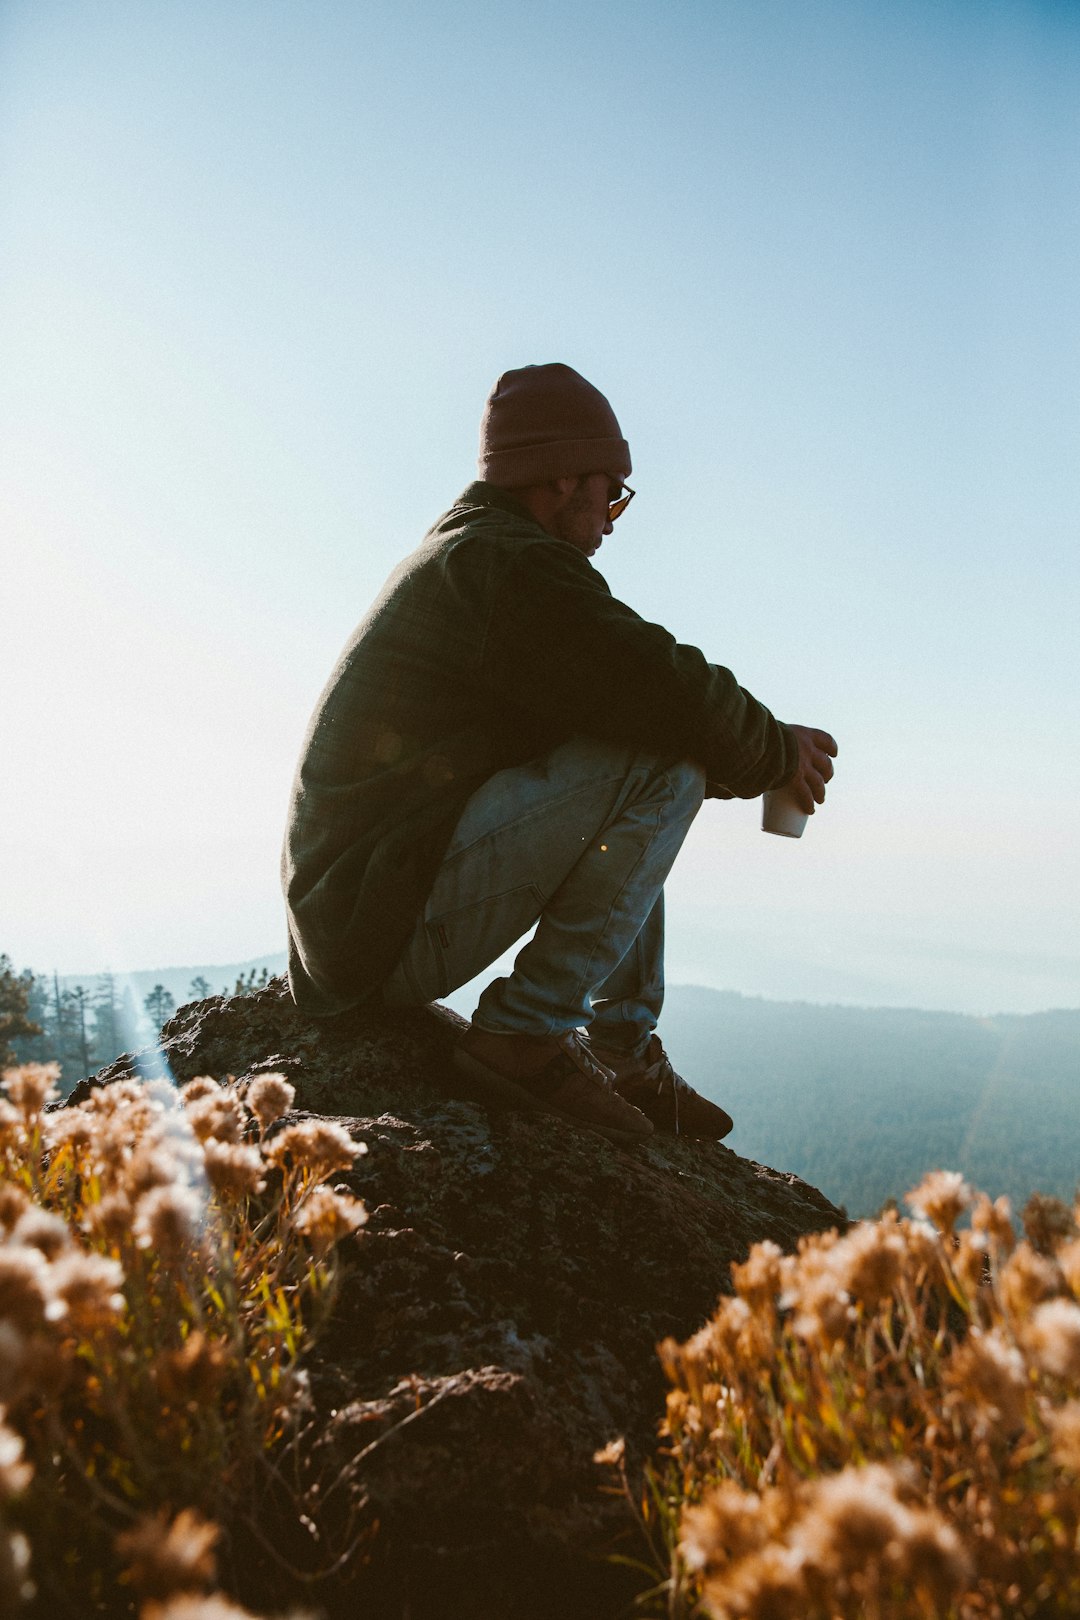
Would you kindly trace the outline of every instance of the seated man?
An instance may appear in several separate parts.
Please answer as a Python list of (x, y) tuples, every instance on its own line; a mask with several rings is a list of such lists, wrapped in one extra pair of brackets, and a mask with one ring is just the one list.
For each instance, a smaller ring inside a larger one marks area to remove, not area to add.
[(536, 925), (510, 972), (485, 988), (454, 1061), (482, 1093), (505, 1104), (555, 1111), (621, 1142), (635, 1141), (656, 1127), (719, 1138), (732, 1121), (676, 1076), (655, 1031), (663, 999), (663, 885), (703, 797), (751, 797), (788, 783), (808, 813), (823, 800), (837, 746), (825, 732), (780, 723), (724, 669), (617, 600), (590, 561), (631, 499), (629, 450), (607, 399), (570, 367), (551, 363), (508, 372), (495, 384), (481, 424), (479, 476), (393, 573), (345, 649), (315, 709), (295, 780), (282, 866), (289, 928), (289, 980), (298, 1007), (317, 1016), (345, 1011), (371, 996), (400, 1006), (444, 996), (476, 975)]

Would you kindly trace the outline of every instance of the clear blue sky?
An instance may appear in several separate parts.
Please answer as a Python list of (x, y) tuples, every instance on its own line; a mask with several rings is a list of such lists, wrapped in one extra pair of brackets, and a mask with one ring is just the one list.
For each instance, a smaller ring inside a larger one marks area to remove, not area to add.
[(562, 358), (608, 393), (631, 443), (639, 497), (598, 560), (615, 593), (726, 665), (782, 718), (828, 727), (842, 746), (831, 800), (798, 844), (761, 836), (756, 805), (706, 805), (671, 884), (670, 977), (769, 995), (999, 1011), (1080, 1004), (1078, 685), (1080, 478), (1080, 4), (994, 0), (676, 0), (669, 4), (219, 0), (179, 4), (12, 0), (0, 5), (0, 396), (4, 610), (0, 628), (0, 946), (20, 964), (74, 971), (233, 960), (281, 947), (276, 864), (289, 781), (309, 711), (340, 646), (388, 571), (473, 474), (478, 416), (490, 383), (507, 366)]

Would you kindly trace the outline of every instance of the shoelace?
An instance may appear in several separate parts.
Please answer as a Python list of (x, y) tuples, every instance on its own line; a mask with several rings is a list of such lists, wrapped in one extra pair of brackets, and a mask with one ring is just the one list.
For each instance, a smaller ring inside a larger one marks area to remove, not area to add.
[(582, 1072), (610, 1088), (614, 1077), (612, 1071), (608, 1069), (595, 1057), (586, 1044), (576, 1032), (572, 1030), (566, 1033), (560, 1044), (568, 1056)]
[(666, 1082), (670, 1080), (674, 1104), (674, 1135), (680, 1135), (679, 1114), (679, 1089), (689, 1089), (684, 1081), (676, 1074), (666, 1053), (662, 1050), (659, 1058), (641, 1078), (651, 1080), (653, 1071), (659, 1076), (656, 1091), (657, 1098), (662, 1096)]

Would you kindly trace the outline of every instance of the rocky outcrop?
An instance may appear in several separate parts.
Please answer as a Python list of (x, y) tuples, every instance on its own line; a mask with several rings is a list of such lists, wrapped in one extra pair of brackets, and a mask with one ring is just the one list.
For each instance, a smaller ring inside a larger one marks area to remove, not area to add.
[[(163, 1032), (163, 1050), (175, 1079), (280, 1071), (293, 1083), (300, 1112), (343, 1116), (369, 1149), (350, 1179), (372, 1212), (367, 1229), (343, 1247), (345, 1270), (332, 1320), (320, 1340), (311, 1370), (319, 1421), (315, 1442), (321, 1476), (349, 1480), (325, 1512), (342, 1520), (348, 1509), (377, 1527), (366, 1569), (341, 1576), (314, 1594), (329, 1615), (521, 1617), (555, 1613), (594, 1617), (619, 1612), (633, 1588), (603, 1556), (617, 1546), (633, 1555), (629, 1516), (592, 1454), (614, 1437), (625, 1436), (632, 1470), (654, 1449), (664, 1390), (654, 1346), (666, 1335), (687, 1336), (700, 1326), (753, 1241), (769, 1238), (790, 1249), (802, 1233), (842, 1222), (843, 1213), (798, 1178), (743, 1160), (722, 1145), (656, 1136), (643, 1148), (623, 1149), (550, 1116), (490, 1112), (465, 1097), (448, 1059), (461, 1020), (437, 1005), (408, 1012), (365, 1011), (319, 1024), (298, 1015), (281, 980), (257, 994), (182, 1007)], [(132, 1067), (122, 1060), (83, 1086), (106, 1082)]]

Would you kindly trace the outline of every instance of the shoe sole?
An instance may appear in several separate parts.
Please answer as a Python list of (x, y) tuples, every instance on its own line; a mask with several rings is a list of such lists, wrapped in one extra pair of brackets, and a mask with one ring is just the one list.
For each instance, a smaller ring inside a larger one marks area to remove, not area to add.
[(630, 1131), (588, 1120), (540, 1099), (525, 1087), (479, 1061), (459, 1049), (453, 1056), (454, 1067), (472, 1081), (487, 1101), (506, 1108), (548, 1113), (561, 1118), (579, 1127), (601, 1135), (618, 1145), (631, 1146), (644, 1142), (653, 1134), (652, 1123), (646, 1120), (650, 1128), (646, 1131)]

